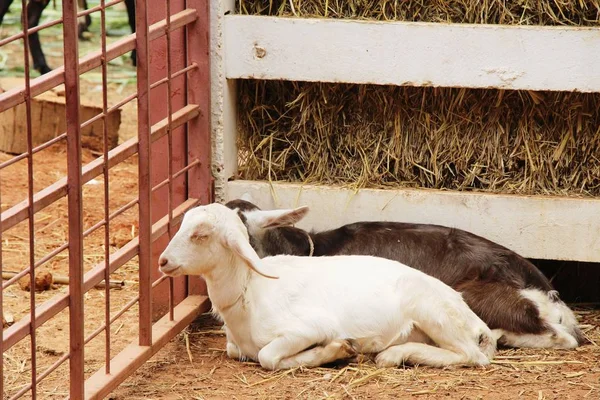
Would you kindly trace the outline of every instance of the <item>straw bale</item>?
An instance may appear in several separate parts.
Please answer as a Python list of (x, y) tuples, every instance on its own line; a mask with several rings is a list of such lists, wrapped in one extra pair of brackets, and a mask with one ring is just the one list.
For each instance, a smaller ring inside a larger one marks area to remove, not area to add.
[(528, 194), (600, 195), (600, 94), (509, 91), (484, 89), (428, 88), (248, 80), (239, 84), (239, 119), (240, 177), (244, 179), (349, 185), (353, 187), (416, 187)]
[(526, 25), (552, 25), (597, 26), (600, 18), (600, 0), (441, 0), (271, 0), (239, 0), (237, 4), (237, 12), (242, 14), (288, 16), (386, 20), (433, 22)]
[[(600, 191), (599, 135), (600, 131), (599, 96), (595, 94), (528, 92), (484, 90), (417, 88), (267, 81), (245, 81), (240, 84), (239, 100), (240, 130), (240, 174), (241, 178), (350, 185), (354, 187), (374, 187), (405, 186), (534, 194), (598, 195)], [(535, 25), (597, 26), (600, 22), (600, 0), (433, 0), (429, 1), (365, 0), (239, 0), (236, 7), (239, 14), (433, 22)]]

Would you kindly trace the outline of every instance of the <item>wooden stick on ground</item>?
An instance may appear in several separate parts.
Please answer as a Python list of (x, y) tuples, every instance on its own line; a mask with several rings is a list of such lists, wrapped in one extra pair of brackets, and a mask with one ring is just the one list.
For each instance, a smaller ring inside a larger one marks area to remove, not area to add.
[[(56, 275), (52, 275), (52, 279), (54, 284), (61, 285), (69, 285), (69, 278), (64, 276)], [(111, 280), (109, 282), (109, 288), (119, 290), (125, 285), (125, 281)], [(12, 278), (18, 274), (12, 271), (2, 271), (2, 279), (7, 280)], [(104, 280), (93, 287), (100, 289), (105, 287)]]

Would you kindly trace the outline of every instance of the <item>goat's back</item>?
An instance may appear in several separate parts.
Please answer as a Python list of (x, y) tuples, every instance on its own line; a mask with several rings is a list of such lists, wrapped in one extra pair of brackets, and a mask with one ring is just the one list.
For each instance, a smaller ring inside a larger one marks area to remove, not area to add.
[[(312, 234), (315, 245), (315, 255), (371, 255), (391, 259), (412, 267), (437, 278), (454, 287), (464, 281), (479, 280), (512, 283), (516, 287), (534, 287), (546, 291), (553, 290), (547, 279), (533, 264), (509, 249), (469, 232), (437, 225), (390, 222), (358, 222), (336, 229)], [(289, 236), (292, 232), (281, 232)]]

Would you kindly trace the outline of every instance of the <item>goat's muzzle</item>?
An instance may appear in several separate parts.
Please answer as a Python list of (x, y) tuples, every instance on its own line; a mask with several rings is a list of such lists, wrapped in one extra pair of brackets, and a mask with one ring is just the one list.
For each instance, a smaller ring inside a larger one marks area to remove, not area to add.
[(161, 257), (159, 260), (159, 270), (163, 273), (167, 275), (170, 275), (177, 270), (181, 266), (174, 264), (170, 264), (168, 259), (166, 258)]

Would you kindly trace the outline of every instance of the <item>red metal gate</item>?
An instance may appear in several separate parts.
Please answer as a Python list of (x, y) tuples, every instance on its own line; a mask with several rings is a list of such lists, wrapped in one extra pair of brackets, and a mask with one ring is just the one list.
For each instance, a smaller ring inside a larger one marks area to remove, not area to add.
[[(106, 9), (122, 2), (100, 0), (99, 5), (78, 13), (76, 0), (62, 0), (62, 18), (27, 30), (27, 15), (23, 16), (23, 32), (0, 40), (0, 47), (20, 39), (24, 44), (24, 85), (0, 94), (0, 114), (21, 104), (26, 107), (27, 152), (0, 163), (0, 171), (22, 160), (27, 163), (27, 198), (1, 212), (0, 247), (3, 243), (2, 235), (22, 222), (27, 225), (28, 263), (13, 277), (3, 282), (0, 292), (0, 308), (4, 317), (3, 293), (20, 279), (28, 277), (33, 288), (36, 269), (68, 250), (68, 290), (43, 301), (36, 301), (36, 292), (31, 290), (29, 296), (29, 313), (1, 332), (0, 351), (4, 356), (14, 346), (29, 342), (29, 358), (24, 369), (31, 371), (29, 383), (14, 388), (7, 384), (6, 356), (0, 368), (0, 390), (6, 398), (18, 398), (28, 394), (34, 399), (39, 396), (38, 388), (44, 379), (69, 360), (69, 398), (101, 398), (107, 394), (179, 332), (200, 312), (207, 310), (208, 304), (203, 283), (199, 280), (160, 277), (157, 268), (157, 256), (175, 231), (184, 212), (194, 206), (211, 201), (209, 110), (209, 81), (208, 2), (203, 0), (136, 0), (136, 33), (108, 45), (106, 38)], [(32, 136), (32, 102), (34, 97), (64, 83), (66, 103), (66, 132), (43, 144), (34, 147)], [(61, 23), (63, 27), (64, 66), (34, 79), (30, 78), (29, 34)], [(34, 225), (36, 214), (67, 197), (68, 241), (39, 257), (36, 253), (36, 232)], [(67, 308), (69, 315), (69, 346), (67, 351), (47, 368), (39, 371), (36, 359), (39, 348), (35, 332)], [(110, 107), (107, 100), (108, 83), (108, 62), (136, 48), (137, 52), (137, 92)], [(138, 197), (114, 211), (110, 209), (110, 169), (138, 154)], [(41, 188), (34, 181), (34, 155), (66, 139), (67, 175), (56, 182)], [(137, 256), (139, 266), (139, 292), (118, 311), (111, 310), (110, 275)], [(133, 100), (137, 100), (138, 135), (114, 148), (109, 148), (107, 116)], [(95, 68), (101, 69), (102, 113), (84, 121), (80, 112), (80, 75)], [(138, 208), (139, 236), (111, 253), (109, 236), (111, 221), (134, 207)], [(139, 310), (137, 339), (117, 354), (112, 353), (111, 329), (121, 316), (135, 304)], [(95, 178), (102, 179), (104, 186), (104, 217), (84, 231), (83, 213), (85, 204), (81, 188)], [(82, 58), (78, 56), (77, 18), (93, 13), (101, 27), (101, 49)], [(104, 321), (95, 321), (95, 330), (85, 336), (84, 294), (104, 280)], [(103, 120), (103, 150), (101, 155), (87, 164), (82, 163), (81, 129)], [(104, 231), (104, 260), (84, 272), (84, 239), (98, 230)], [(85, 349), (87, 344), (101, 333), (105, 336), (104, 366), (86, 379)], [(0, 196), (7, 190), (0, 182)], [(22, 0), (22, 9), (26, 9), (26, 1)]]

